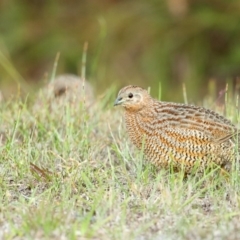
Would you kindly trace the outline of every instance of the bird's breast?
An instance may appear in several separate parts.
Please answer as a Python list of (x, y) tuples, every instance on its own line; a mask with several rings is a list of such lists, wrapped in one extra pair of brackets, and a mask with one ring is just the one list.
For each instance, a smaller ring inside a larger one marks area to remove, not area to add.
[(144, 139), (149, 138), (154, 132), (152, 121), (153, 120), (150, 116), (144, 115), (146, 116), (139, 115), (137, 114), (125, 113), (125, 121), (127, 130), (131, 140), (137, 147), (141, 148), (142, 144), (144, 143)]

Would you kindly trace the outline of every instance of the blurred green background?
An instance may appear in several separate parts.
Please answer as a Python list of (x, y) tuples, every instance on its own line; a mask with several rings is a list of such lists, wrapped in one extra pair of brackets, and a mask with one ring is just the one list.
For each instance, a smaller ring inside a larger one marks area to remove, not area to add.
[(123, 0), (56, 0), (0, 0), (0, 82), (1, 88), (7, 91), (14, 91), (17, 87), (17, 82), (25, 80), (34, 86), (42, 81), (46, 73), (51, 74), (54, 61), (57, 52), (61, 53), (57, 71), (58, 74), (67, 73), (80, 74), (83, 43), (88, 40), (87, 71), (87, 77), (97, 90), (99, 94), (111, 85), (123, 86), (129, 84), (139, 85), (143, 87), (151, 86), (153, 95), (157, 96), (161, 84), (161, 94), (163, 100), (182, 101), (182, 85), (185, 84), (189, 100), (195, 101), (208, 94), (213, 82), (217, 87), (216, 92), (224, 89), (226, 81), (230, 81), (232, 85), (238, 92), (240, 83), (238, 79), (240, 75), (240, 1), (228, 0)]

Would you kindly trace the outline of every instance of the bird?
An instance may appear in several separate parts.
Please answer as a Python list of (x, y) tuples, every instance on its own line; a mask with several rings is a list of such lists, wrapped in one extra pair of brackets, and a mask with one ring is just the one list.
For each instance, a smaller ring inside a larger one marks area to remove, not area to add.
[(231, 170), (232, 164), (237, 160), (237, 153), (239, 146), (238, 139), (240, 131), (235, 126), (232, 122), (221, 115), (211, 110), (202, 107), (180, 103), (159, 101), (151, 97), (147, 90), (137, 86), (129, 85), (120, 90), (113, 106), (122, 106), (124, 109), (124, 116), (126, 129), (131, 141), (137, 148), (142, 150), (146, 159), (159, 168), (172, 168), (179, 171), (183, 169), (185, 173), (189, 173), (195, 169), (202, 172), (210, 168), (218, 167), (228, 172)]
[[(83, 80), (79, 77), (72, 74), (63, 74), (58, 76), (55, 79), (47, 85), (46, 90), (50, 92), (50, 97), (56, 98), (66, 98), (67, 101), (73, 101), (76, 99), (75, 98), (79, 100), (83, 99), (83, 91), (85, 91), (85, 98), (90, 101), (94, 98), (93, 89), (89, 82), (85, 81), (83, 84)], [(83, 86), (84, 84), (84, 88), (83, 90)]]
[(60, 108), (67, 103), (75, 104), (79, 104), (79, 102), (84, 102), (87, 107), (91, 106), (94, 102), (94, 93), (92, 85), (87, 81), (83, 81), (83, 79), (75, 75), (71, 74), (63, 74), (57, 76), (51, 81), (46, 84), (39, 92), (38, 96), (35, 102), (35, 108), (42, 108), (45, 102), (52, 106), (51, 107), (56, 109)]

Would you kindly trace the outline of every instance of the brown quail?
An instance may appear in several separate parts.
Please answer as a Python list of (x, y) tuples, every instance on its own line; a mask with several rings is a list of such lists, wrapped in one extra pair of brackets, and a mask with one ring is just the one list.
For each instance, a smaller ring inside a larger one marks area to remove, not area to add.
[(236, 159), (237, 154), (239, 131), (230, 121), (213, 111), (200, 107), (176, 103), (158, 101), (152, 98), (146, 90), (136, 86), (127, 86), (120, 90), (114, 105), (122, 105), (125, 110), (125, 120), (127, 131), (131, 140), (137, 148), (141, 149), (143, 148), (146, 158), (158, 167), (168, 167), (172, 164), (173, 169), (184, 169), (185, 172), (190, 172), (194, 165), (200, 172), (207, 168), (217, 166), (229, 170), (232, 164)]
[[(80, 77), (70, 74), (64, 74), (56, 77), (53, 81), (48, 83), (46, 86), (41, 89), (39, 93), (35, 102), (34, 108), (37, 110), (47, 104), (53, 109), (57, 110), (67, 103), (75, 104), (79, 104), (79, 102), (85, 101), (85, 105), (88, 107), (94, 103), (94, 93), (93, 89), (91, 85), (88, 81), (84, 81)], [(84, 84), (84, 89), (83, 87)]]
[[(56, 98), (64, 98), (66, 102), (67, 101), (73, 101), (77, 100), (78, 101), (83, 100), (83, 81), (80, 77), (70, 74), (62, 74), (64, 75), (57, 76), (52, 82), (47, 85), (47, 91), (49, 91), (49, 97)], [(93, 89), (89, 82), (85, 81), (84, 84), (85, 97), (87, 101), (92, 101), (94, 97), (93, 90)]]

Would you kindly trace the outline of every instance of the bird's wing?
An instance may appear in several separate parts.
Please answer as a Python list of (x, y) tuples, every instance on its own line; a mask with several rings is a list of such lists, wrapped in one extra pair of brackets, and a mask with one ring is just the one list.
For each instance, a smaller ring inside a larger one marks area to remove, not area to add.
[(204, 108), (190, 105), (179, 104), (173, 103), (161, 103), (156, 108), (157, 114), (157, 118), (160, 125), (162, 122), (162, 127), (174, 128), (178, 128), (185, 129), (189, 131), (193, 130), (201, 132), (206, 135), (210, 136), (214, 139), (219, 139), (224, 138), (236, 132), (236, 128), (234, 126), (229, 120), (215, 112)]

